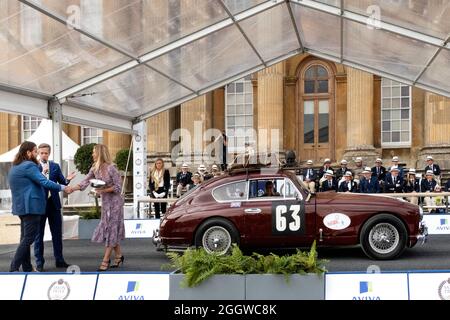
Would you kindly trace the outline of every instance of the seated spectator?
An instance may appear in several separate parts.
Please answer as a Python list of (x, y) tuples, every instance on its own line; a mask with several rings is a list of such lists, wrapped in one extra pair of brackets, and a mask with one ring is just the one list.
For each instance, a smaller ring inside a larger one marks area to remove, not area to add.
[[(406, 176), (406, 179), (404, 183), (404, 188), (403, 188), (405, 193), (415, 193), (420, 192), (420, 188), (419, 179), (416, 178), (416, 170), (411, 168), (408, 172)], [(418, 205), (418, 197), (408, 197), (405, 199), (411, 203)]]
[(201, 182), (202, 182), (211, 178), (210, 174), (207, 172), (206, 167), (204, 164), (202, 164), (198, 167), (198, 171), (196, 172), (200, 177)]
[(344, 181), (341, 182), (338, 189), (339, 192), (357, 192), (357, 183), (352, 180), (353, 176), (351, 172), (346, 172), (344, 176)]
[(382, 167), (382, 159), (378, 158), (377, 158), (375, 162), (375, 166), (371, 169), (372, 173), (372, 176), (376, 177), (380, 185), (380, 188), (384, 187), (383, 186), (386, 175), (386, 169), (383, 165)]
[(199, 174), (197, 173), (195, 173), (192, 177), (192, 188), (194, 188), (201, 184), (201, 178)]
[(386, 175), (384, 187), (384, 192), (387, 193), (403, 193), (403, 186), (404, 184), (402, 176), (399, 175), (400, 171), (398, 167), (394, 166), (390, 168), (390, 174)]
[(450, 180), (449, 178), (444, 187), (444, 191), (446, 192), (450, 192)]
[[(433, 205), (438, 207), (441, 206), (445, 206), (446, 204), (446, 200), (444, 196), (436, 196), (432, 198), (432, 201)], [(445, 214), (446, 212), (446, 208), (435, 208), (435, 212)], [(438, 183), (435, 188), (434, 192), (439, 193), (443, 192), (442, 191), (442, 189), (440, 185)]]
[(424, 171), (426, 172), (428, 171), (432, 171), (434, 175), (434, 177), (437, 183), (440, 184), (441, 169), (440, 169), (439, 165), (434, 163), (434, 160), (432, 156), (427, 156), (426, 160), (427, 164)]
[(342, 178), (342, 182), (343, 180), (344, 175), (348, 172), (352, 172), (352, 171), (348, 169), (348, 162), (344, 159), (343, 159), (340, 164), (341, 164), (341, 169), (340, 167), (337, 171), (336, 169), (336, 178), (339, 182)]
[(325, 172), (324, 176), (325, 180), (321, 183), (320, 188), (321, 192), (332, 191), (337, 191), (338, 189), (337, 183), (334, 177), (333, 171), (329, 170)]
[(362, 172), (364, 169), (363, 165), (363, 161), (361, 157), (357, 157), (355, 160), (355, 169), (353, 170), (353, 174), (354, 180), (352, 180), (358, 184), (356, 185), (359, 185), (361, 177)]
[(324, 160), (324, 164), (323, 165), (319, 171), (319, 183), (321, 184), (326, 178), (325, 179), (325, 174), (327, 171), (331, 171), (334, 175), (334, 171), (331, 167), (331, 160), (327, 158), (327, 159)]
[(318, 176), (316, 170), (313, 169), (313, 161), (308, 159), (307, 164), (307, 168), (303, 169), (301, 175), (302, 173), (304, 183), (306, 184), (307, 188), (311, 193), (315, 193), (316, 189), (316, 180)]
[(220, 171), (218, 166), (215, 164), (213, 165), (212, 166), (212, 174), (211, 172), (212, 177), (217, 177), (222, 175), (221, 171)]
[[(424, 192), (434, 192), (435, 188), (436, 188), (437, 184), (436, 180), (434, 179), (434, 175), (433, 171), (429, 170), (428, 170), (425, 175), (425, 179), (422, 180), (421, 185), (421, 191)], [(424, 197), (424, 202), (426, 207), (432, 207), (433, 205), (433, 201), (432, 197)], [(431, 213), (433, 210), (433, 208), (428, 208), (428, 212)]]
[(177, 189), (176, 194), (177, 197), (180, 197), (183, 191), (185, 192), (188, 191), (191, 186), (192, 182), (192, 173), (188, 171), (188, 165), (184, 162), (181, 169), (182, 171), (177, 173), (176, 178)]
[(380, 185), (378, 181), (377, 177), (372, 175), (372, 170), (370, 167), (366, 167), (362, 172), (362, 177), (360, 182), (359, 191), (361, 193), (371, 194), (372, 193), (379, 193), (380, 191)]
[(267, 181), (265, 185), (265, 194), (264, 192), (263, 197), (269, 197), (280, 196), (280, 193), (276, 192), (274, 189), (274, 185), (272, 181)]

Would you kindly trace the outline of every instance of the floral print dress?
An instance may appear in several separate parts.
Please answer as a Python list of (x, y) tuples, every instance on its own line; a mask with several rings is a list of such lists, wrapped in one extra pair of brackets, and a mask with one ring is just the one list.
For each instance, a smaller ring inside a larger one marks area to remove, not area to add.
[(101, 221), (94, 231), (91, 242), (104, 243), (106, 247), (114, 247), (118, 245), (120, 241), (125, 238), (124, 215), (123, 209), (124, 201), (121, 192), (121, 177), (118, 170), (114, 164), (103, 164), (97, 173), (93, 171), (92, 167), (85, 179), (79, 183), (81, 190), (85, 190), (90, 184), (89, 180), (93, 178), (103, 180), (106, 184), (105, 188), (114, 187), (114, 192), (104, 193), (101, 194), (102, 205), (101, 212)]

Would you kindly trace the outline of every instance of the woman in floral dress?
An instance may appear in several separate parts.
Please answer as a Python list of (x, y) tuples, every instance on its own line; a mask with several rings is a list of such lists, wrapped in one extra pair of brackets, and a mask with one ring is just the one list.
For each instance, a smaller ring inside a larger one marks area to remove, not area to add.
[[(103, 260), (98, 271), (103, 271), (120, 266), (124, 261), (124, 257), (121, 251), (120, 243), (125, 237), (124, 218), (123, 207), (124, 201), (121, 192), (121, 178), (118, 170), (111, 160), (109, 152), (106, 146), (98, 143), (94, 148), (92, 154), (94, 162), (92, 167), (84, 180), (74, 187), (74, 190), (85, 190), (90, 184), (89, 180), (94, 179), (102, 180), (106, 183), (105, 187), (96, 189), (96, 193), (100, 196), (102, 201), (101, 220), (94, 232), (91, 241), (105, 244), (105, 250)], [(110, 267), (110, 258), (113, 250), (115, 254), (114, 264)]]

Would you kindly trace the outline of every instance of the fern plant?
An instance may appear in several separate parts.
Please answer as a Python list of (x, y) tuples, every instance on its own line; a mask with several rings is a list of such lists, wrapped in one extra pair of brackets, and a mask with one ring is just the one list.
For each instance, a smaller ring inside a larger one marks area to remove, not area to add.
[(172, 263), (164, 266), (165, 269), (174, 268), (185, 275), (181, 285), (184, 287), (194, 287), (215, 274), (283, 274), (288, 283), (291, 274), (305, 274), (310, 273), (321, 274), (326, 271), (324, 265), (327, 260), (317, 259), (316, 242), (314, 242), (309, 252), (303, 252), (297, 249), (296, 254), (280, 256), (272, 253), (267, 256), (255, 253), (250, 256), (244, 255), (238, 246), (234, 245), (232, 250), (231, 255), (220, 255), (207, 253), (203, 248), (193, 249), (187, 249), (182, 255), (172, 252), (166, 254)]

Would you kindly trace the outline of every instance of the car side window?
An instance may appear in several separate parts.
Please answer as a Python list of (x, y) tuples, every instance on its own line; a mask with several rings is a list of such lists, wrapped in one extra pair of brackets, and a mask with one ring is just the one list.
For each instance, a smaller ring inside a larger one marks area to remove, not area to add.
[(287, 179), (285, 181), (285, 198), (302, 198), (302, 195), (300, 194), (299, 193), (293, 184), (291, 180)]
[(284, 188), (284, 179), (260, 179), (256, 180), (251, 180), (249, 188), (249, 199), (273, 198), (283, 198)]
[(246, 181), (239, 181), (241, 182), (232, 183), (221, 186), (213, 190), (213, 197), (218, 201), (243, 201), (247, 199), (247, 185)]

